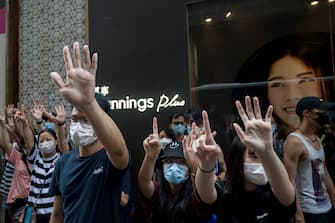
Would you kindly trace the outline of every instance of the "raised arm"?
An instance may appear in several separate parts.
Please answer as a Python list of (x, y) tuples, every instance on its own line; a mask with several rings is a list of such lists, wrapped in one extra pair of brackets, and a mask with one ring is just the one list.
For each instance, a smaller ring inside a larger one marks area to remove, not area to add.
[(159, 154), (161, 150), (159, 141), (158, 126), (156, 117), (154, 117), (153, 120), (153, 129), (152, 134), (151, 134), (143, 141), (143, 145), (145, 152), (145, 156), (138, 174), (138, 178), (139, 188), (142, 194), (148, 199), (152, 197), (154, 192), (154, 188), (153, 177), (156, 160), (158, 159)]
[(234, 123), (234, 127), (242, 143), (250, 150), (256, 152), (263, 164), (267, 176), (273, 192), (276, 197), (283, 205), (287, 206), (291, 205), (295, 198), (295, 193), (294, 188), (289, 179), (286, 169), (274, 151), (273, 146), (271, 126), (271, 120), (273, 107), (269, 105), (264, 121), (261, 114), (259, 102), (257, 97), (253, 97), (253, 107), (249, 96), (245, 97), (246, 113), (238, 100), (236, 103), (236, 107), (243, 122), (245, 127), (245, 132), (238, 124)]
[(17, 112), (17, 117), (18, 117), (22, 124), (23, 130), (23, 138), (26, 146), (27, 152), (27, 154), (30, 154), (31, 151), (34, 147), (34, 143), (35, 143), (34, 139), (34, 135), (32, 129), (30, 121), (27, 116), (25, 106), (22, 104), (18, 113)]
[(36, 123), (38, 126), (38, 130), (39, 132), (44, 129), (44, 125), (43, 121), (42, 116), (45, 111), (44, 105), (38, 100), (35, 100), (34, 105), (34, 106), (31, 112), (32, 114), (32, 116), (36, 122)]
[(58, 141), (58, 147), (61, 153), (67, 153), (65, 152), (69, 151), (69, 146), (66, 139), (66, 112), (63, 105), (59, 105), (61, 106), (55, 106), (56, 113), (57, 115), (54, 119), (57, 125)]
[(80, 54), (79, 43), (75, 42), (73, 48), (74, 56), (72, 64), (71, 56), (67, 46), (64, 47), (64, 56), (66, 71), (66, 82), (64, 82), (58, 73), (54, 72), (51, 73), (52, 80), (59, 88), (60, 93), (73, 105), (84, 113), (86, 117), (92, 125), (97, 136), (106, 149), (110, 159), (114, 166), (119, 169), (123, 169), (128, 166), (129, 158), (128, 150), (125, 141), (121, 132), (111, 117), (102, 110), (95, 99), (94, 93), (96, 73), (98, 60), (96, 52), (93, 56), (91, 61), (89, 49), (86, 45), (83, 47), (84, 55), (84, 61), (82, 64)]
[(203, 110), (202, 114), (203, 120), (203, 125), (205, 130), (204, 133), (205, 133), (204, 137), (199, 139), (199, 145), (195, 149), (197, 154), (199, 158), (199, 164), (196, 173), (195, 182), (195, 186), (200, 198), (204, 203), (209, 204), (214, 203), (217, 199), (217, 192), (215, 188), (215, 182), (216, 178), (215, 173), (215, 164), (218, 157), (220, 148), (216, 143), (211, 132), (210, 124), (207, 112)]

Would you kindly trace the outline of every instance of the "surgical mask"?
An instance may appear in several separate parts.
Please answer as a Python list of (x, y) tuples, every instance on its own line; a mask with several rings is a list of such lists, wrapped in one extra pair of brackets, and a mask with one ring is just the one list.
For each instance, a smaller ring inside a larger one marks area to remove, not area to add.
[(245, 162), (244, 165), (244, 177), (249, 181), (255, 184), (256, 185), (264, 185), (268, 183), (268, 179), (265, 173), (264, 167), (263, 167), (262, 163), (249, 163)]
[(168, 144), (172, 142), (172, 139), (163, 137), (163, 138), (160, 139), (160, 144), (162, 149), (166, 149), (165, 148)]
[(187, 180), (188, 176), (188, 174), (187, 176), (189, 170), (187, 166), (182, 164), (173, 163), (169, 163), (167, 164), (163, 164), (164, 177), (169, 183), (176, 184), (181, 184), (185, 182)]
[(92, 126), (88, 124), (86, 124), (79, 122), (72, 122), (70, 125), (70, 135), (72, 142), (76, 145), (82, 146), (86, 146), (91, 144), (94, 143), (97, 139), (96, 135), (95, 137), (94, 134), (94, 130)]
[(50, 154), (56, 151), (56, 146), (54, 142), (52, 141), (45, 141), (41, 143), (39, 143), (39, 148), (42, 152), (46, 154)]
[(175, 135), (178, 136), (183, 135), (185, 132), (185, 125), (181, 124), (173, 124), (172, 127), (172, 129)]

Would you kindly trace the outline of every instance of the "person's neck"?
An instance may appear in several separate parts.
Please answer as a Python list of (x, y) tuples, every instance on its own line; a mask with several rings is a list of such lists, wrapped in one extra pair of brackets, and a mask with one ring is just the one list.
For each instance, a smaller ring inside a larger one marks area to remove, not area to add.
[(181, 189), (183, 185), (184, 184), (173, 184), (169, 183), (169, 186), (172, 194), (177, 194)]
[(44, 153), (42, 152), (43, 157), (46, 159), (52, 158), (56, 153), (56, 152), (56, 151), (49, 154)]
[(317, 127), (312, 125), (306, 121), (302, 121), (300, 125), (299, 125), (297, 129), (303, 134), (308, 137), (314, 136), (318, 133), (318, 129)]
[(80, 156), (82, 157), (89, 156), (97, 152), (102, 149), (103, 149), (104, 146), (103, 145), (99, 140), (96, 140), (95, 142), (89, 145), (85, 146), (80, 146), (79, 151)]
[(255, 184), (248, 181), (249, 180), (244, 180), (244, 187), (245, 191), (255, 191), (256, 189), (256, 185)]

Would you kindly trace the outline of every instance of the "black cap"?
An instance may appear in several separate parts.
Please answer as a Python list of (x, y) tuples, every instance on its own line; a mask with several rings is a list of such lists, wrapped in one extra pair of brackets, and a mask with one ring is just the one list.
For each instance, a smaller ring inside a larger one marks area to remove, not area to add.
[(302, 117), (303, 111), (306, 110), (310, 110), (316, 108), (322, 110), (328, 111), (331, 110), (335, 110), (335, 103), (333, 102), (328, 102), (318, 97), (313, 96), (309, 96), (307, 97), (301, 98), (297, 104), (296, 108), (296, 112), (299, 117)]
[(105, 97), (100, 94), (96, 93), (95, 96), (95, 98), (100, 107), (109, 115), (110, 115), (111, 110), (109, 101), (108, 101), (106, 97)]
[(176, 158), (185, 159), (184, 156), (183, 150), (183, 146), (181, 142), (179, 142), (173, 141), (167, 145), (163, 151), (162, 156), (161, 154), (160, 159), (172, 158)]

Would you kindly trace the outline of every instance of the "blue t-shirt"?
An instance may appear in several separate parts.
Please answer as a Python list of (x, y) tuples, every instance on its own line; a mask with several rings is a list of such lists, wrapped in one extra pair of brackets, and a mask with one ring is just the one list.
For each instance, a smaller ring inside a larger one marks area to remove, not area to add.
[(90, 223), (102, 222), (117, 223), (122, 222), (123, 217), (120, 207), (120, 188), (121, 178), (127, 169), (120, 171), (113, 166), (108, 157), (105, 148), (87, 157), (80, 157), (78, 148), (63, 155), (57, 162), (50, 187), (50, 191), (51, 195), (60, 195), (62, 198), (62, 204), (64, 215), (64, 223), (77, 223), (81, 222)]

